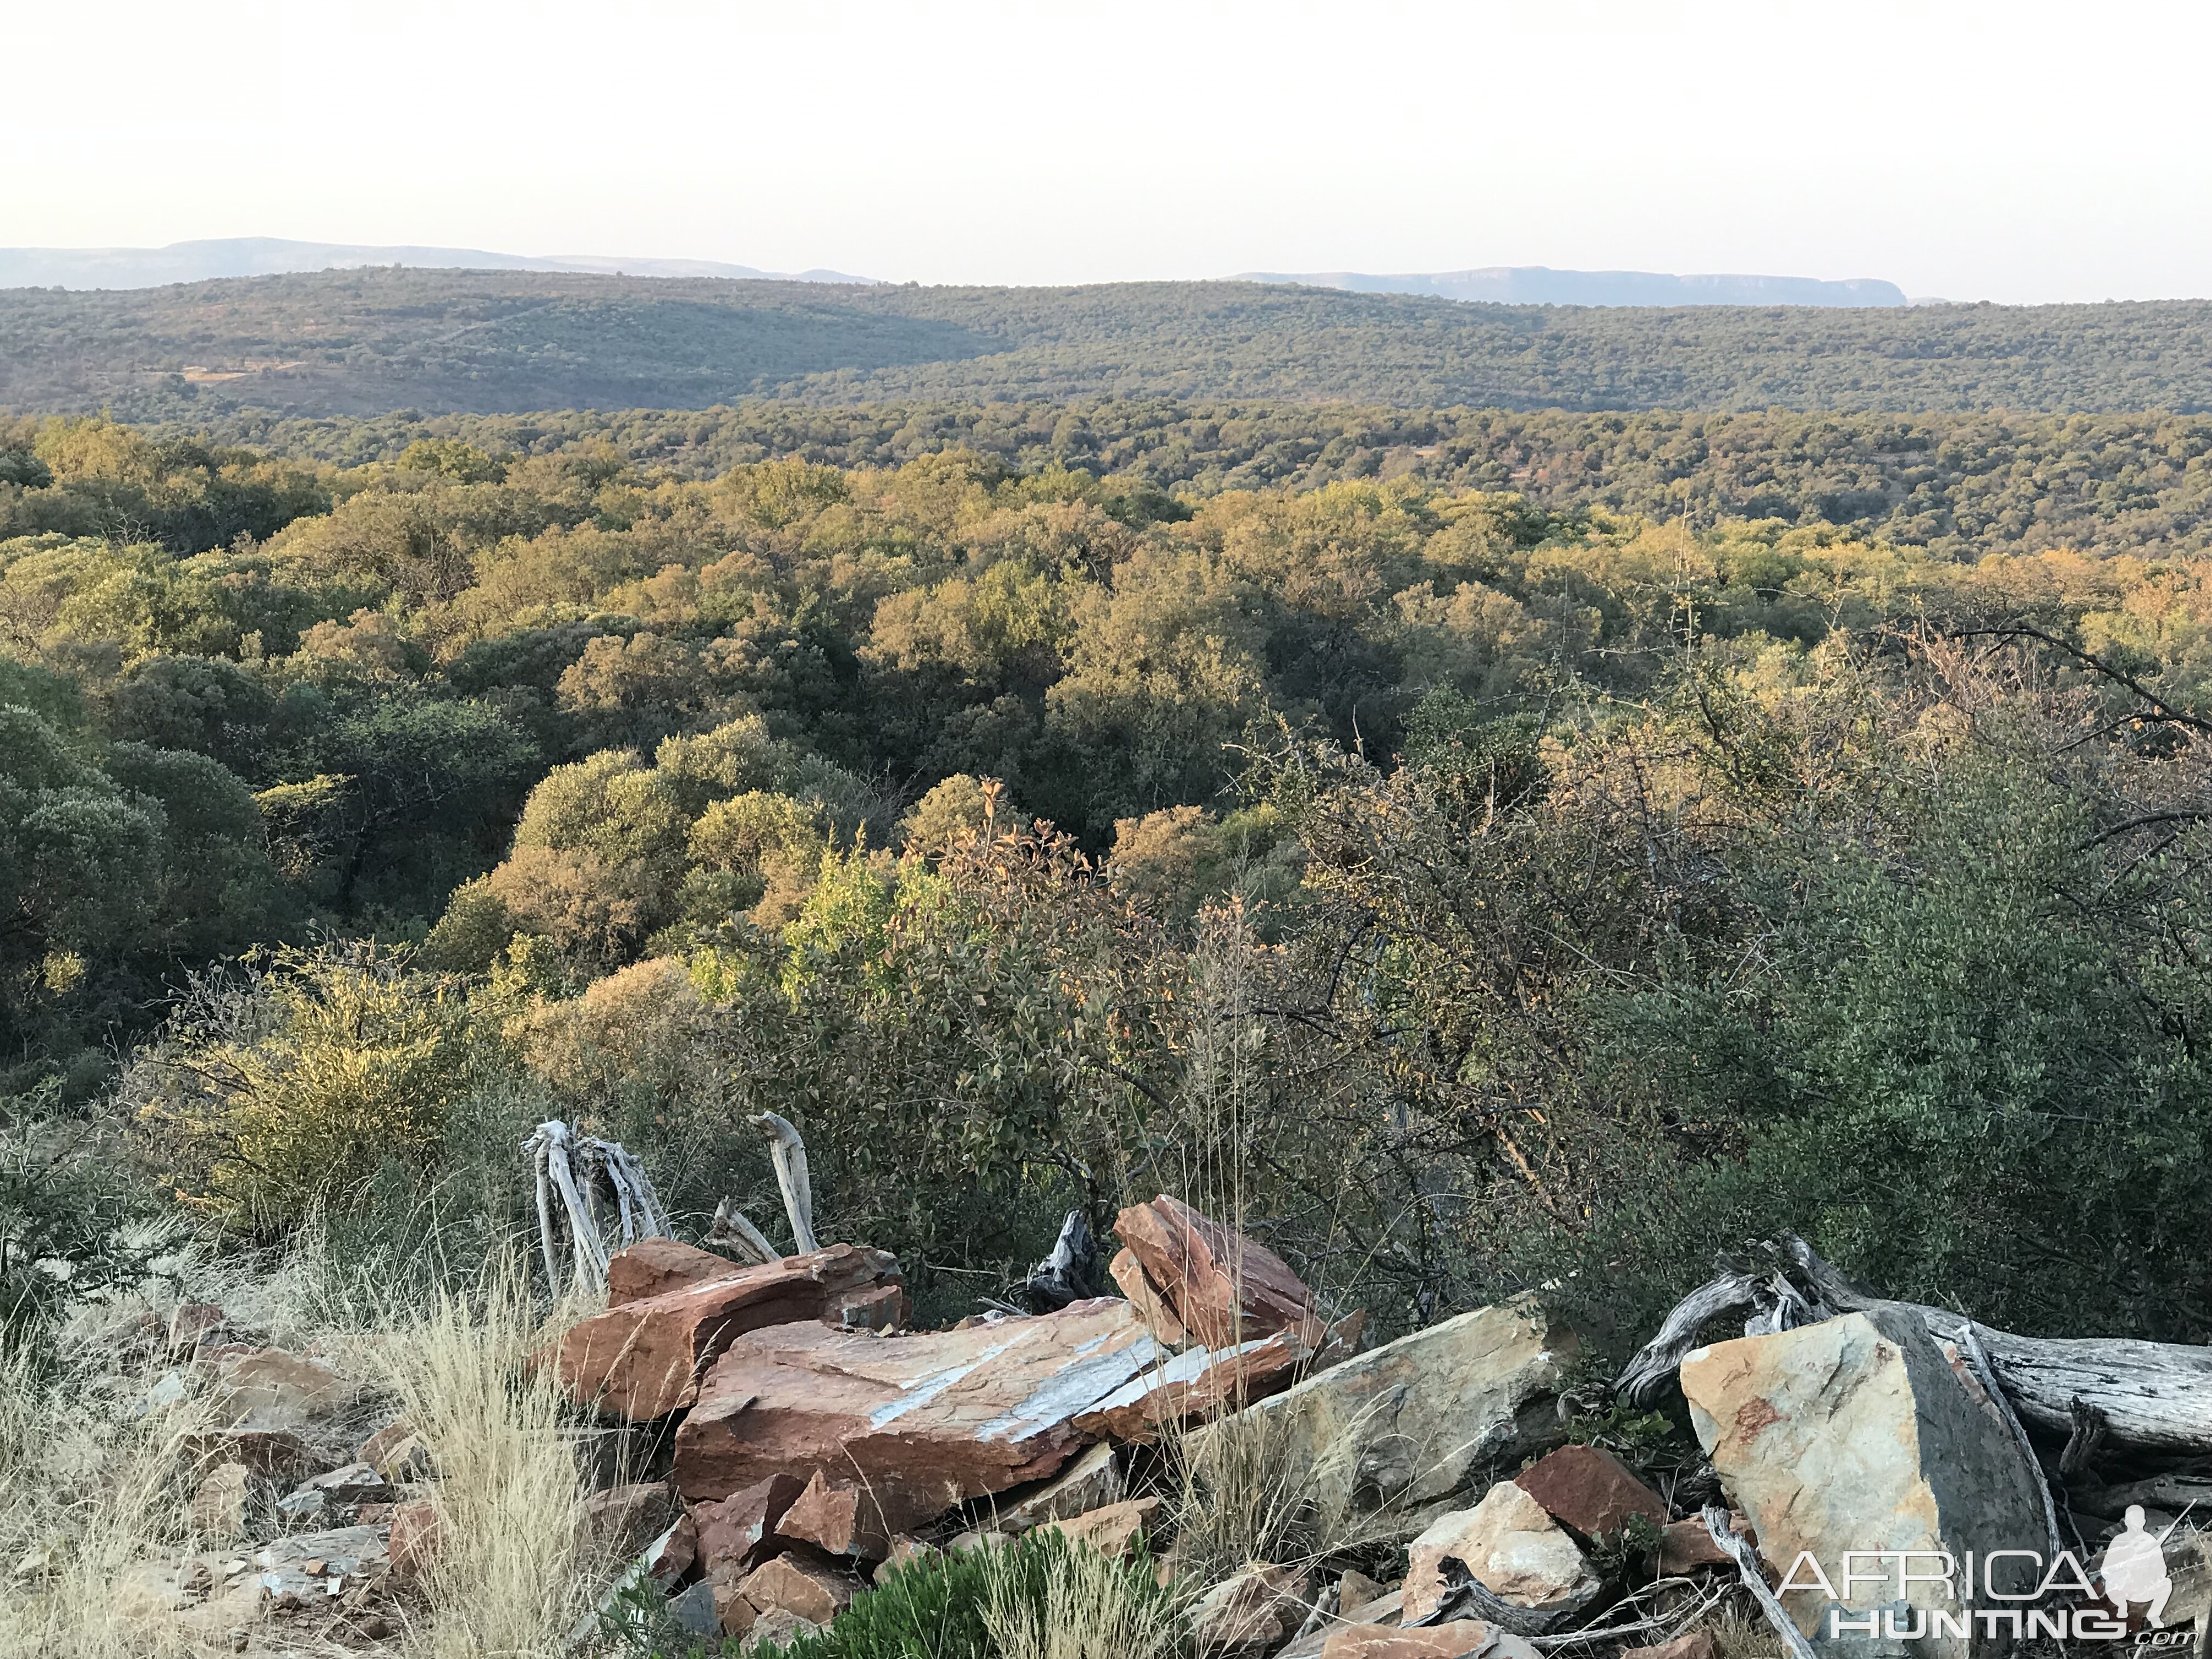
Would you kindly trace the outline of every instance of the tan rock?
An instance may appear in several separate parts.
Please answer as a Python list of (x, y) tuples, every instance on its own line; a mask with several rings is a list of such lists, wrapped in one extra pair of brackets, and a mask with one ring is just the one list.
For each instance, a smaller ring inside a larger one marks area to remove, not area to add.
[(829, 1624), (848, 1606), (853, 1596), (862, 1586), (857, 1577), (832, 1565), (794, 1552), (773, 1558), (754, 1571), (739, 1585), (739, 1594), (762, 1615), (782, 1611), (818, 1626)]
[(678, 1289), (727, 1277), (742, 1270), (744, 1265), (712, 1252), (666, 1237), (650, 1237), (629, 1244), (609, 1258), (607, 1272), (607, 1305), (612, 1309)]
[(392, 1480), (416, 1480), (428, 1478), (432, 1469), (428, 1447), (406, 1418), (401, 1418), (371, 1434), (358, 1448), (355, 1456)]
[(556, 1362), (563, 1384), (574, 1398), (633, 1421), (647, 1421), (695, 1402), (699, 1376), (731, 1341), (745, 1332), (820, 1318), (847, 1293), (896, 1278), (896, 1261), (884, 1252), (842, 1244), (761, 1267), (728, 1267), (727, 1273), (625, 1303), (572, 1326), (559, 1342)]
[(1463, 1659), (1483, 1651), (1492, 1641), (1492, 1627), (1480, 1621), (1465, 1620), (1409, 1630), (1382, 1624), (1358, 1624), (1339, 1626), (1329, 1632), (1321, 1650), (1321, 1659)]
[(1656, 1528), (1664, 1526), (1669, 1516), (1664, 1502), (1614, 1456), (1598, 1447), (1579, 1444), (1559, 1447), (1515, 1477), (1515, 1482), (1536, 1499), (1552, 1516), (1585, 1540), (1617, 1535), (1632, 1516), (1641, 1516)]
[(629, 1561), (676, 1522), (680, 1506), (667, 1481), (626, 1484), (588, 1495), (582, 1504), (586, 1532), (595, 1549), (607, 1558)]
[(848, 1294), (840, 1300), (831, 1322), (842, 1328), (888, 1332), (905, 1328), (909, 1319), (909, 1308), (904, 1291), (899, 1285), (884, 1285)]
[(213, 1403), (220, 1421), (230, 1426), (253, 1414), (282, 1414), (306, 1425), (341, 1407), (359, 1392), (358, 1387), (326, 1364), (270, 1347), (227, 1358), (216, 1364), (217, 1385)]
[(190, 1526), (194, 1534), (211, 1543), (227, 1543), (245, 1535), (250, 1475), (245, 1464), (229, 1461), (215, 1466), (202, 1477), (189, 1507)]
[(1278, 1647), (1302, 1626), (1312, 1607), (1311, 1576), (1306, 1569), (1287, 1566), (1252, 1567), (1212, 1588), (1193, 1608), (1188, 1624), (1192, 1645), (1201, 1655), (1261, 1652)]
[(1395, 1587), (1382, 1584), (1356, 1570), (1347, 1570), (1339, 1578), (1337, 1606), (1340, 1613), (1347, 1618), (1371, 1604), (1380, 1601)]
[(714, 1576), (734, 1583), (773, 1553), (777, 1526), (805, 1489), (805, 1483), (794, 1476), (779, 1472), (723, 1500), (700, 1503), (690, 1511), (697, 1529), (698, 1557)]
[(884, 1559), (876, 1565), (871, 1576), (873, 1583), (880, 1586), (892, 1572), (911, 1563), (939, 1557), (945, 1553), (933, 1545), (908, 1534), (900, 1534), (890, 1540)]
[(1512, 1606), (1546, 1610), (1571, 1606), (1597, 1591), (1601, 1582), (1575, 1540), (1529, 1493), (1510, 1480), (1498, 1482), (1474, 1510), (1442, 1515), (1410, 1544), (1402, 1607), (1407, 1620), (1423, 1619), (1442, 1604), (1448, 1586), (1440, 1566), (1444, 1559), (1456, 1559), (1487, 1589)]
[(1138, 1536), (1152, 1528), (1164, 1501), (1156, 1495), (1115, 1503), (1072, 1518), (1047, 1522), (1039, 1530), (1054, 1530), (1114, 1559), (1127, 1559), (1134, 1554)]
[(1664, 1644), (1625, 1649), (1619, 1659), (1719, 1659), (1719, 1650), (1716, 1639), (1709, 1631), (1700, 1630), (1689, 1632)]
[(1439, 1512), (1470, 1504), (1484, 1472), (1546, 1449), (1560, 1437), (1554, 1398), (1565, 1367), (1579, 1353), (1574, 1334), (1530, 1302), (1476, 1310), (1348, 1359), (1199, 1433), (1243, 1436), (1328, 1515), (1364, 1517), (1403, 1538), (1417, 1532)]
[(1158, 1439), (1161, 1430), (1241, 1407), (1286, 1389), (1314, 1354), (1297, 1331), (1284, 1330), (1230, 1349), (1189, 1348), (1127, 1382), (1074, 1421), (1077, 1429), (1121, 1441), (1148, 1442)]
[[(1658, 1569), (1662, 1577), (1677, 1576), (1708, 1568), (1734, 1569), (1734, 1561), (1716, 1542), (1702, 1518), (1694, 1517), (1670, 1522), (1662, 1528)], [(1731, 1516), (1731, 1529), (1740, 1535), (1748, 1535), (1748, 1522), (1740, 1515)]]
[(817, 1470), (865, 1493), (866, 1523), (887, 1537), (966, 1502), (1054, 1474), (1087, 1442), (1074, 1419), (1159, 1359), (1160, 1351), (1125, 1301), (1106, 1297), (1040, 1316), (1008, 1318), (962, 1330), (887, 1336), (834, 1329), (818, 1323), (793, 1324), (740, 1335), (714, 1364), (676, 1437), (675, 1480), (691, 1501), (714, 1500), (777, 1473), (810, 1476)]
[[(1898, 1605), (1958, 1611), (1943, 1584), (1899, 1582), (1903, 1552), (1972, 1552), (1985, 1564), (1991, 1551), (2047, 1549), (2041, 1505), (2009, 1431), (1992, 1407), (1969, 1393), (1914, 1310), (1880, 1303), (1867, 1310), (1775, 1334), (1721, 1342), (1692, 1352), (1680, 1369), (1693, 1426), (1729, 1493), (1752, 1522), (1762, 1558), (1786, 1571), (1808, 1552), (1838, 1588), (1844, 1583), (1844, 1552), (1885, 1552), (1893, 1577), (1859, 1583), (1851, 1612)], [(1782, 1602), (1807, 1636), (1825, 1641), (1826, 1598), (1816, 1589), (1785, 1593)], [(1919, 1646), (1926, 1659), (1966, 1659), (1968, 1641), (1932, 1630)], [(2036, 1587), (2024, 1558), (2001, 1565), (1994, 1599)]]
[(996, 1525), (1008, 1533), (1018, 1534), (1050, 1520), (1069, 1518), (1121, 1500), (1126, 1492), (1126, 1480), (1115, 1448), (1102, 1443), (1086, 1449), (1053, 1479), (1027, 1491), (1012, 1493), (994, 1509)]
[(1141, 1266), (1145, 1277), (1193, 1339), (1209, 1348), (1226, 1348), (1287, 1328), (1297, 1330), (1310, 1352), (1325, 1337), (1312, 1294), (1274, 1252), (1191, 1209), (1180, 1200), (1164, 1194), (1146, 1204), (1130, 1206), (1119, 1213), (1115, 1230)]
[(783, 1536), (816, 1545), (833, 1555), (861, 1557), (872, 1560), (882, 1559), (889, 1547), (889, 1533), (881, 1527), (875, 1506), (858, 1486), (845, 1482), (831, 1483), (818, 1468), (800, 1495), (776, 1525), (776, 1531)]
[(743, 1637), (751, 1630), (759, 1619), (759, 1612), (742, 1592), (742, 1580), (714, 1579), (710, 1581), (711, 1601), (718, 1626), (724, 1635), (729, 1637)]

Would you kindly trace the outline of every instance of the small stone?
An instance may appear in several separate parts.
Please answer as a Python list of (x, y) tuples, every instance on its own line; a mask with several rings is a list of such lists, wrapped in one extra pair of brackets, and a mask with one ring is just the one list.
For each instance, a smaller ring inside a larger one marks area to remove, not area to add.
[(1152, 1522), (1162, 1504), (1162, 1499), (1155, 1495), (1104, 1506), (1074, 1518), (1049, 1522), (1038, 1530), (1055, 1530), (1113, 1559), (1125, 1561), (1134, 1553), (1137, 1539)]
[(860, 1585), (856, 1579), (827, 1562), (812, 1561), (795, 1553), (775, 1557), (753, 1571), (739, 1584), (739, 1594), (763, 1615), (781, 1610), (818, 1626), (827, 1625), (847, 1607)]
[(834, 1555), (858, 1556), (870, 1560), (881, 1559), (889, 1547), (889, 1530), (883, 1526), (878, 1507), (861, 1487), (843, 1483), (834, 1484), (817, 1468), (801, 1493), (775, 1525), (778, 1534), (815, 1544)]
[(1409, 1620), (1425, 1617), (1441, 1605), (1446, 1589), (1440, 1565), (1447, 1557), (1461, 1561), (1475, 1579), (1502, 1600), (1521, 1607), (1553, 1608), (1571, 1605), (1596, 1591), (1600, 1582), (1575, 1540), (1529, 1493), (1511, 1480), (1498, 1482), (1474, 1510), (1443, 1514), (1408, 1546), (1408, 1572), (1404, 1589), (1404, 1616)]
[(1272, 1650), (1300, 1629), (1311, 1608), (1311, 1579), (1306, 1570), (1288, 1566), (1261, 1566), (1249, 1569), (1215, 1586), (1194, 1607), (1189, 1623), (1192, 1643), (1200, 1654), (1214, 1655)]
[(717, 1615), (714, 1584), (702, 1579), (670, 1598), (665, 1605), (671, 1619), (688, 1635), (710, 1638), (724, 1633)]
[(1461, 1659), (1481, 1651), (1492, 1644), (1492, 1629), (1482, 1621), (1462, 1620), (1410, 1630), (1379, 1624), (1353, 1624), (1331, 1631), (1321, 1650), (1321, 1659)]
[(1026, 1497), (1012, 1498), (996, 1511), (997, 1524), (1004, 1530), (1018, 1534), (1050, 1520), (1070, 1518), (1121, 1500), (1127, 1487), (1114, 1445), (1102, 1443), (1087, 1449), (1060, 1474)]
[(1601, 1449), (1584, 1444), (1565, 1445), (1545, 1455), (1515, 1478), (1515, 1483), (1536, 1499), (1552, 1516), (1587, 1541), (1618, 1534), (1632, 1516), (1640, 1516), (1656, 1527), (1663, 1527), (1669, 1518), (1664, 1502), (1619, 1460)]
[(903, 1288), (896, 1285), (886, 1285), (849, 1294), (841, 1299), (836, 1310), (837, 1317), (832, 1322), (846, 1328), (890, 1332), (904, 1328), (908, 1316), (908, 1306)]
[(240, 1627), (232, 1629), (228, 1635), (232, 1651), (238, 1653), (245, 1653), (249, 1646), (250, 1638), (247, 1629)]
[(795, 1476), (779, 1473), (720, 1501), (698, 1504), (690, 1512), (696, 1523), (697, 1555), (712, 1572), (736, 1581), (772, 1551), (772, 1540), (782, 1518), (805, 1488)]
[(1715, 1638), (1710, 1632), (1698, 1629), (1664, 1644), (1632, 1648), (1624, 1650), (1619, 1659), (1718, 1659), (1718, 1648)]
[(320, 1577), (325, 1573), (326, 1564), (321, 1558), (311, 1558), (302, 1563), (301, 1571), (309, 1577)]

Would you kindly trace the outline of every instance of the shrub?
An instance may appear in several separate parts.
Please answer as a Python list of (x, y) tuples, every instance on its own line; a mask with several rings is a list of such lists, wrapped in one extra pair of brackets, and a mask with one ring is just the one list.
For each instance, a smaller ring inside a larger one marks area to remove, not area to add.
[(177, 1132), (188, 1167), (179, 1195), (237, 1224), (264, 1231), (295, 1225), (319, 1205), (360, 1187), (385, 1159), (424, 1170), (435, 1166), (453, 1108), (505, 1067), (504, 1044), (473, 1017), (459, 982), (413, 970), (406, 953), (368, 944), (280, 951), (234, 976), (200, 981), (150, 1054), (134, 1067), (131, 1086), (143, 1097), (143, 1115)]

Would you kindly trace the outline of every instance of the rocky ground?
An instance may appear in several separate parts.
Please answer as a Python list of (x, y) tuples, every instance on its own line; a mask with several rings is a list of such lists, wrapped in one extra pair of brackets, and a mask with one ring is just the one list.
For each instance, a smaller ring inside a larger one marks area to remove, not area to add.
[[(748, 1647), (823, 1631), (902, 1564), (1054, 1528), (1117, 1559), (1146, 1552), (1182, 1595), (1194, 1651), (1241, 1659), (1533, 1659), (1555, 1650), (1685, 1659), (1778, 1651), (1796, 1630), (1825, 1648), (1820, 1593), (1785, 1588), (1770, 1631), (1754, 1603), (1802, 1552), (1832, 1561), (1849, 1548), (1990, 1553), (2046, 1535), (2043, 1475), (1972, 1368), (1911, 1317), (1881, 1308), (1692, 1350), (1679, 1380), (1706, 1463), (1644, 1478), (1577, 1413), (1578, 1340), (1534, 1303), (1474, 1310), (1372, 1349), (1262, 1247), (1164, 1196), (1120, 1217), (1112, 1296), (1075, 1296), (1042, 1313), (986, 1312), (945, 1330), (911, 1330), (897, 1262), (845, 1243), (755, 1266), (660, 1237), (613, 1256), (605, 1305), (539, 1342), (525, 1369), (568, 1399), (565, 1454), (581, 1472), (573, 1561), (590, 1588), (557, 1652), (620, 1646), (589, 1603), (656, 1612), (664, 1644)], [(75, 1339), (105, 1349), (106, 1409), (175, 1427), (185, 1548), (128, 1565), (106, 1582), (114, 1606), (177, 1652), (362, 1654), (422, 1650), (437, 1624), (433, 1584), (461, 1522), (455, 1449), (411, 1421), (371, 1338), (289, 1349), (216, 1303), (182, 1300), (163, 1312), (119, 1304)], [(2167, 1541), (2175, 1587), (2166, 1624), (2203, 1641), (2212, 1574), (2202, 1534), (2180, 1527)], [(2120, 1522), (2068, 1516), (2084, 1562)], [(59, 1569), (59, 1542), (15, 1565), (19, 1586)], [(1966, 1659), (1971, 1646), (1936, 1634), (1899, 1649)]]

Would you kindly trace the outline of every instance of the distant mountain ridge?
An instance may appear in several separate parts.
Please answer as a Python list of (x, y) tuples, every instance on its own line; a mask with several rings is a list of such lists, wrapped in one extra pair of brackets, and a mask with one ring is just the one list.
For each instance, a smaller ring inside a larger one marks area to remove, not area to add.
[(1302, 273), (1245, 272), (1236, 280), (1335, 289), (1356, 292), (1423, 295), (1462, 301), (1521, 305), (1567, 305), (1595, 307), (1806, 306), (1837, 307), (1904, 307), (1908, 297), (1896, 283), (1869, 278), (1838, 280), (1753, 275), (1678, 275), (1627, 270), (1586, 271), (1528, 266), (1484, 268), (1443, 273), (1377, 275), (1353, 272)]
[(0, 288), (52, 287), (77, 289), (128, 289), (223, 278), (397, 265), (425, 269), (468, 269), (735, 280), (802, 281), (837, 284), (873, 284), (877, 279), (819, 269), (797, 273), (772, 272), (739, 264), (690, 259), (568, 255), (520, 256), (468, 248), (323, 243), (271, 238), (232, 238), (178, 242), (157, 248), (0, 248)]

